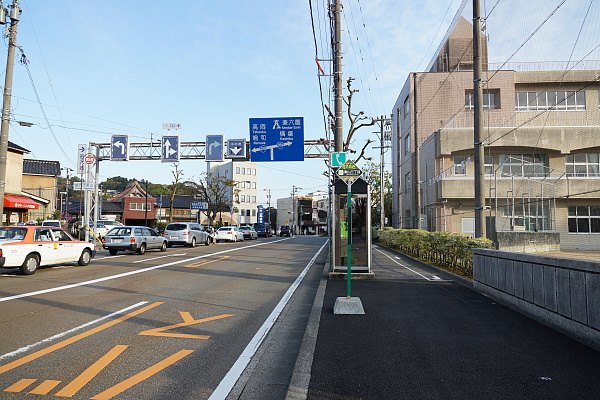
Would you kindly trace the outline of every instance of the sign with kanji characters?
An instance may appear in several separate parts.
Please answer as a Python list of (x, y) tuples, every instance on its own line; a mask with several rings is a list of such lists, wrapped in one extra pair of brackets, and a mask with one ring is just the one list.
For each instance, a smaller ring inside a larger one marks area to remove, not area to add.
[(250, 158), (252, 162), (289, 161), (304, 161), (304, 121), (303, 117), (282, 117), (280, 118), (250, 118), (249, 122), (250, 134)]

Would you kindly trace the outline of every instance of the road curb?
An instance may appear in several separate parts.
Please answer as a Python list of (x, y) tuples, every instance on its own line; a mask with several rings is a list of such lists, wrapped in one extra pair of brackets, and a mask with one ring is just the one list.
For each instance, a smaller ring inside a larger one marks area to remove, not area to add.
[(328, 277), (329, 266), (329, 262), (325, 262), (321, 278), (303, 338), (285, 399), (288, 400), (305, 400), (308, 395), (308, 390), (310, 381), (313, 358), (317, 341), (320, 320)]

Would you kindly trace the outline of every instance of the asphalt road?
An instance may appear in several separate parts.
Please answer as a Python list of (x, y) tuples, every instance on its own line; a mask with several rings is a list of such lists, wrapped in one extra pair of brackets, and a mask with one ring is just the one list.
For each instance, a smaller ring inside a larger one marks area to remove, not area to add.
[[(264, 393), (284, 392), (304, 330), (322, 267), (306, 268), (316, 262), (315, 256), (326, 242), (317, 236), (265, 239), (192, 248), (174, 247), (165, 252), (150, 251), (143, 255), (124, 253), (112, 256), (101, 250), (88, 267), (69, 265), (41, 269), (33, 276), (23, 276), (14, 270), (0, 269), (0, 398), (8, 399), (68, 397), (78, 399), (196, 399), (223, 398), (231, 391), (241, 398), (265, 398)], [(263, 350), (256, 359), (275, 359), (260, 366), (248, 362), (280, 313), (289, 323), (277, 325), (271, 330), (279, 335), (282, 349)], [(264, 371), (265, 365), (276, 365), (278, 372)], [(271, 381), (264, 384), (263, 376), (268, 376)]]

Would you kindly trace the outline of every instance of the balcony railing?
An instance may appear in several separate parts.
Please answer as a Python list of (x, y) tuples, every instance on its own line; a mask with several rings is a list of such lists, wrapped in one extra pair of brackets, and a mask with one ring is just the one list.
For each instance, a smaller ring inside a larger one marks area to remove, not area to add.
[(600, 60), (585, 60), (583, 61), (552, 61), (530, 62), (519, 62), (497, 63), (488, 63), (488, 71), (500, 70), (523, 71), (557, 71), (580, 70), (596, 70), (600, 69)]
[[(514, 111), (510, 112), (484, 111), (483, 116), (483, 126), (487, 128), (546, 127), (596, 127), (600, 126), (600, 111), (591, 111), (526, 111), (520, 112)], [(473, 128), (474, 113), (472, 111), (460, 112), (454, 116), (443, 125), (441, 129), (456, 129)]]

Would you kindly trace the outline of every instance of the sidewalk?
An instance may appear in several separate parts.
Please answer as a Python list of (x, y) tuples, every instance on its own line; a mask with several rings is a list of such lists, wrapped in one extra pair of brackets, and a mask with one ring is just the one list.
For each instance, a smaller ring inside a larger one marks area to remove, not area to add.
[(600, 353), (483, 296), (453, 275), (378, 246), (373, 252), (373, 268), (376, 280), (352, 280), (352, 296), (360, 297), (366, 315), (333, 315), (334, 299), (346, 296), (346, 281), (327, 280), (325, 275), (320, 287), (288, 394), (288, 399), (332, 400), (337, 399), (594, 399), (599, 397)]

